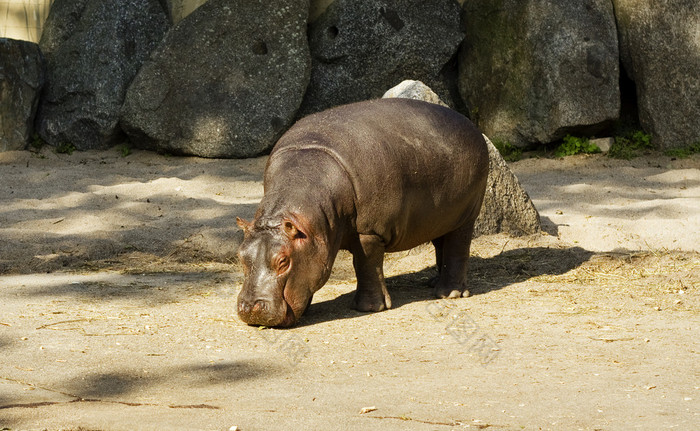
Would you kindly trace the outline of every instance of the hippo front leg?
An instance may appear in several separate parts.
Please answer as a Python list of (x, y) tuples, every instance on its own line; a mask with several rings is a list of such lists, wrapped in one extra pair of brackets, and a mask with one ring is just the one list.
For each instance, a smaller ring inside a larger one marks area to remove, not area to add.
[(378, 236), (370, 235), (359, 235), (359, 238), (350, 251), (353, 255), (353, 265), (355, 269), (357, 280), (357, 290), (352, 304), (353, 308), (359, 311), (381, 311), (385, 309), (391, 308), (391, 300), (387, 290), (383, 272), (383, 263), (385, 248), (382, 240)]

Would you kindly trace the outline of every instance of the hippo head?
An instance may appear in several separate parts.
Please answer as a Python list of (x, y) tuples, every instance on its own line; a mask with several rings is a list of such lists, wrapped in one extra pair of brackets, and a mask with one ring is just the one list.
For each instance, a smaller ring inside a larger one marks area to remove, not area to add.
[(310, 303), (314, 293), (323, 286), (330, 272), (321, 253), (322, 245), (298, 221), (286, 218), (276, 221), (260, 221), (248, 222), (239, 218), (238, 224), (244, 232), (244, 240), (239, 249), (239, 257), (244, 270), (244, 284), (239, 294), (237, 308), (239, 316), (243, 321), (251, 325), (288, 327), (296, 323)]

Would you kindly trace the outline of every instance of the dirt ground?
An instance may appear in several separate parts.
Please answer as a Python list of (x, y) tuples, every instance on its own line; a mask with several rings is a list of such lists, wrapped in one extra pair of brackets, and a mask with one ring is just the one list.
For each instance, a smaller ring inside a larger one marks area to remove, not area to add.
[(124, 158), (115, 150), (58, 155), (46, 148), (39, 153), (18, 152), (0, 153), (0, 429), (166, 430), (319, 430), (584, 429), (698, 429), (700, 410), (700, 156), (678, 161), (656, 154), (625, 162), (598, 155), (551, 159), (527, 159), (511, 165), (542, 215), (545, 233), (529, 237), (488, 236), (475, 239), (472, 250), (472, 297), (453, 300), (435, 300), (426, 284), (435, 271), (431, 246), (387, 256), (385, 267), (394, 309), (370, 315), (349, 309), (355, 282), (349, 255), (341, 253), (329, 283), (318, 293), (299, 326), (286, 331), (245, 326), (235, 315), (234, 302), (242, 280), (234, 255), (241, 238), (234, 216), (251, 217), (262, 194), (261, 178), (265, 158), (239, 161), (168, 157), (138, 150)]

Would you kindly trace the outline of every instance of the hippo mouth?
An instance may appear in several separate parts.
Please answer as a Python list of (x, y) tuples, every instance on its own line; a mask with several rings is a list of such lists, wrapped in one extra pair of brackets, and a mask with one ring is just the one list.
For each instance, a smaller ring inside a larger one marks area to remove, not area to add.
[(238, 314), (242, 321), (250, 325), (256, 326), (277, 327), (290, 327), (295, 325), (312, 301), (313, 295), (311, 295), (307, 298), (302, 294), (295, 293), (294, 289), (290, 289), (286, 281), (282, 285), (281, 297), (270, 299), (259, 298), (255, 299), (242, 299), (246, 297), (239, 295), (238, 306)]
[(285, 308), (285, 312), (284, 317), (282, 321), (276, 325), (271, 326), (284, 327), (290, 327), (294, 325), (297, 321), (297, 317), (294, 312), (292, 308), (286, 300), (283, 301)]
[(311, 302), (311, 298), (300, 307), (296, 309), (291, 305), (301, 302), (291, 294), (291, 290), (285, 285), (283, 292), (283, 302), (286, 307), (286, 314), (283, 323), (277, 325), (281, 327), (286, 327), (293, 326), (298, 320)]
[(298, 318), (303, 312), (305, 307), (300, 310), (296, 314), (294, 307), (290, 304), (294, 303), (292, 298), (288, 298), (286, 285), (282, 293), (281, 298), (271, 299), (258, 298), (253, 300), (251, 299), (246, 300), (239, 296), (238, 307), (238, 316), (247, 324), (256, 326), (277, 327), (288, 327), (292, 326), (297, 322)]
[(245, 303), (239, 303), (238, 312), (240, 318), (247, 324), (255, 326), (280, 327), (288, 327), (294, 325), (297, 319), (291, 306), (284, 300), (280, 301), (278, 306), (274, 306), (270, 301), (264, 300), (258, 300), (251, 306)]

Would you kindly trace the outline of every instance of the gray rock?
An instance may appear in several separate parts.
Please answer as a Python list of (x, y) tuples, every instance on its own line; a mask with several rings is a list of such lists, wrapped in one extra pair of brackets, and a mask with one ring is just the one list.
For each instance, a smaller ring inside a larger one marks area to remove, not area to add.
[(253, 157), (268, 151), (279, 137), (291, 124), (302, 100), (310, 74), (310, 58), (306, 36), (308, 1), (277, 0), (269, 2), (242, 0), (210, 0), (184, 19), (169, 32), (162, 44), (141, 70), (129, 89), (122, 112), (121, 123), (131, 140), (140, 147), (173, 153), (210, 157)]
[(40, 92), (44, 80), (43, 67), (43, 58), (39, 49), (38, 45), (30, 42), (0, 38), (0, 152), (24, 149), (32, 137), (34, 129), (33, 125)]
[(41, 100), (37, 117), (38, 131), (43, 139), (53, 145), (72, 144), (78, 149), (106, 148), (121, 136), (118, 124), (119, 112), (128, 86), (140, 68), (143, 62), (160, 41), (168, 28), (167, 16), (158, 0), (56, 0), (53, 4), (46, 22), (40, 45), (46, 59), (47, 80)]
[[(162, 7), (164, 11), (165, 12), (170, 24), (174, 24), (176, 20), (174, 19), (175, 17), (174, 11), (176, 7), (173, 0), (158, 0)], [(176, 0), (175, 3), (180, 3), (180, 2)]]
[(453, 86), (456, 94), (456, 83), (451, 84), (443, 69), (455, 54), (463, 38), (459, 20), (459, 4), (454, 0), (335, 0), (310, 26), (309, 37), (313, 63), (311, 80), (302, 108), (302, 113), (307, 114), (338, 105), (382, 96), (385, 90), (408, 78), (423, 81), (437, 92), (450, 105), (454, 105), (449, 89)]
[[(489, 173), (483, 205), (475, 226), (474, 237), (495, 234), (503, 232), (513, 235), (524, 235), (533, 234), (541, 231), (540, 216), (529, 196), (498, 151), (488, 138), (484, 135), (489, 151)], [(411, 81), (405, 81), (386, 92), (384, 97), (401, 97), (421, 100), (446, 106), (432, 90), (421, 82)]]
[(652, 141), (662, 148), (684, 147), (700, 141), (700, 3), (696, 0), (674, 0), (662, 2), (647, 0), (613, 0), (618, 26), (622, 62), (626, 72), (636, 85), (639, 119), (643, 129), (652, 135)]
[(569, 133), (592, 134), (618, 118), (620, 108), (618, 43), (612, 4), (609, 0), (588, 0), (569, 2), (554, 2), (547, 0), (485, 0), (464, 2), (462, 15), (466, 33), (459, 60), (459, 89), (472, 117), (487, 136), (520, 146), (556, 141)]
[(516, 236), (533, 234), (541, 231), (541, 223), (539, 214), (526, 191), (522, 187), (519, 181), (491, 141), (484, 134), (489, 150), (489, 175), (487, 183), (487, 187), (481, 212), (476, 222), (474, 236), (494, 234), (503, 232)]
[(40, 44), (44, 54), (56, 52), (62, 44), (72, 36), (78, 30), (83, 13), (89, 0), (55, 0), (49, 10), (50, 12), (42, 30)]

